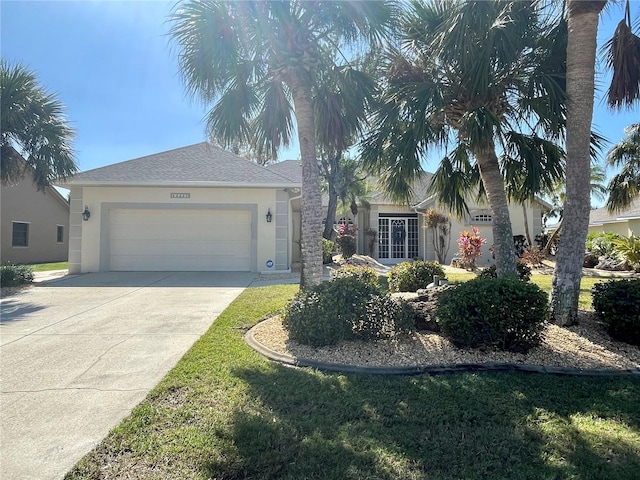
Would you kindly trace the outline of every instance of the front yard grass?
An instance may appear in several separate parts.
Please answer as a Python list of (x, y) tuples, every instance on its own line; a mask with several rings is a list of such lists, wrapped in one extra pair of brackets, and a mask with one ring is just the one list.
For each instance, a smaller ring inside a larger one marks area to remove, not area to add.
[(68, 479), (92, 478), (217, 479), (582, 479), (636, 479), (640, 468), (640, 382), (627, 378), (583, 378), (513, 373), (497, 374), (420, 375), (415, 377), (328, 374), (308, 369), (296, 369), (269, 362), (244, 344), (242, 337), (247, 328), (282, 308), (297, 290), (296, 284), (247, 289), (225, 310), (206, 333), (137, 408), (67, 475)]
[(68, 269), (68, 262), (54, 262), (50, 263), (31, 264), (29, 265), (35, 273), (36, 272), (48, 271), (57, 270), (64, 270)]

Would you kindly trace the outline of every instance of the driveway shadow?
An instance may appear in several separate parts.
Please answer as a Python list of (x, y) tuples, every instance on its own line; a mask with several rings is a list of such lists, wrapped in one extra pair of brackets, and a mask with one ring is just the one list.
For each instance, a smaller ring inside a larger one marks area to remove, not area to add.
[(43, 306), (22, 301), (19, 299), (10, 298), (3, 301), (0, 305), (0, 325), (1, 325), (20, 320), (25, 316), (43, 309)]

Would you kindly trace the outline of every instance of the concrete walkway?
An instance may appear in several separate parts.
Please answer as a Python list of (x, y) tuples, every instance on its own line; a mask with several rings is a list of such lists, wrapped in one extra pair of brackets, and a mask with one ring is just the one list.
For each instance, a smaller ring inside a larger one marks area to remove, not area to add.
[(0, 339), (0, 479), (59, 479), (132, 410), (178, 361), (214, 320), (253, 280), (255, 274), (202, 272), (188, 273), (101, 273), (51, 278), (1, 300)]

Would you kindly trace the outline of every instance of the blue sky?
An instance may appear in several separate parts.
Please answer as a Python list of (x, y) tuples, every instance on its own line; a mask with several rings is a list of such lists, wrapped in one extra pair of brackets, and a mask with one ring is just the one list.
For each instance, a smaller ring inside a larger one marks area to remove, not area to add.
[[(74, 144), (80, 169), (85, 170), (203, 141), (207, 138), (203, 117), (208, 109), (186, 96), (178, 72), (176, 48), (169, 41), (166, 19), (175, 2), (159, 1), (2, 1), (0, 5), (1, 25), (0, 49), (3, 59), (21, 63), (36, 72), (41, 82), (67, 106), (67, 116), (77, 134)], [(594, 128), (614, 143), (622, 137), (624, 127), (640, 118), (640, 109), (618, 113), (610, 112), (598, 97), (594, 117)], [(622, 15), (622, 8), (614, 6), (604, 13), (599, 27), (602, 41), (609, 37)], [(299, 148), (295, 145), (280, 153), (280, 159), (299, 158)], [(632, 14), (635, 19), (640, 14), (640, 1), (634, 0)], [(608, 78), (601, 76), (598, 80), (603, 92)], [(436, 168), (436, 158), (425, 165), (431, 171)]]

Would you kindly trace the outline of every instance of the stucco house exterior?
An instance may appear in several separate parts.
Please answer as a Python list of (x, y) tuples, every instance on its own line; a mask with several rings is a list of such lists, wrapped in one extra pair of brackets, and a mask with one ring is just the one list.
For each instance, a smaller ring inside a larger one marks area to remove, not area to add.
[[(287, 161), (264, 167), (207, 143), (188, 146), (76, 174), (65, 186), (71, 191), (69, 273), (101, 271), (217, 271), (288, 272), (300, 261), (301, 166), (298, 161)], [(335, 220), (355, 223), (359, 226), (358, 251), (375, 257), (384, 263), (395, 263), (416, 258), (436, 259), (427, 232), (423, 227), (422, 214), (433, 203), (425, 196), (428, 174), (415, 189), (415, 206), (396, 205), (381, 194), (374, 194), (370, 209), (360, 209), (356, 218), (344, 217)], [(479, 205), (468, 219), (453, 220), (452, 245), (448, 261), (455, 255), (458, 232), (476, 225), (488, 240), (482, 261), (490, 262), (491, 227), (489, 210)], [(538, 202), (527, 208), (532, 237), (540, 232), (543, 204)], [(523, 234), (522, 206), (514, 205), (511, 211), (515, 234)], [(365, 231), (374, 229), (379, 235), (373, 252), (369, 251)]]
[(28, 169), (25, 175), (18, 183), (0, 186), (1, 219), (0, 224), (1, 247), (0, 256), (1, 262), (24, 263), (40, 263), (66, 261), (68, 256), (69, 222), (69, 203), (54, 187), (48, 187), (39, 192), (33, 181), (33, 175)]
[(594, 232), (609, 232), (628, 237), (632, 235), (640, 236), (640, 197), (634, 200), (627, 208), (619, 212), (612, 214), (608, 212), (606, 207), (591, 210), (589, 221), (589, 233)]

